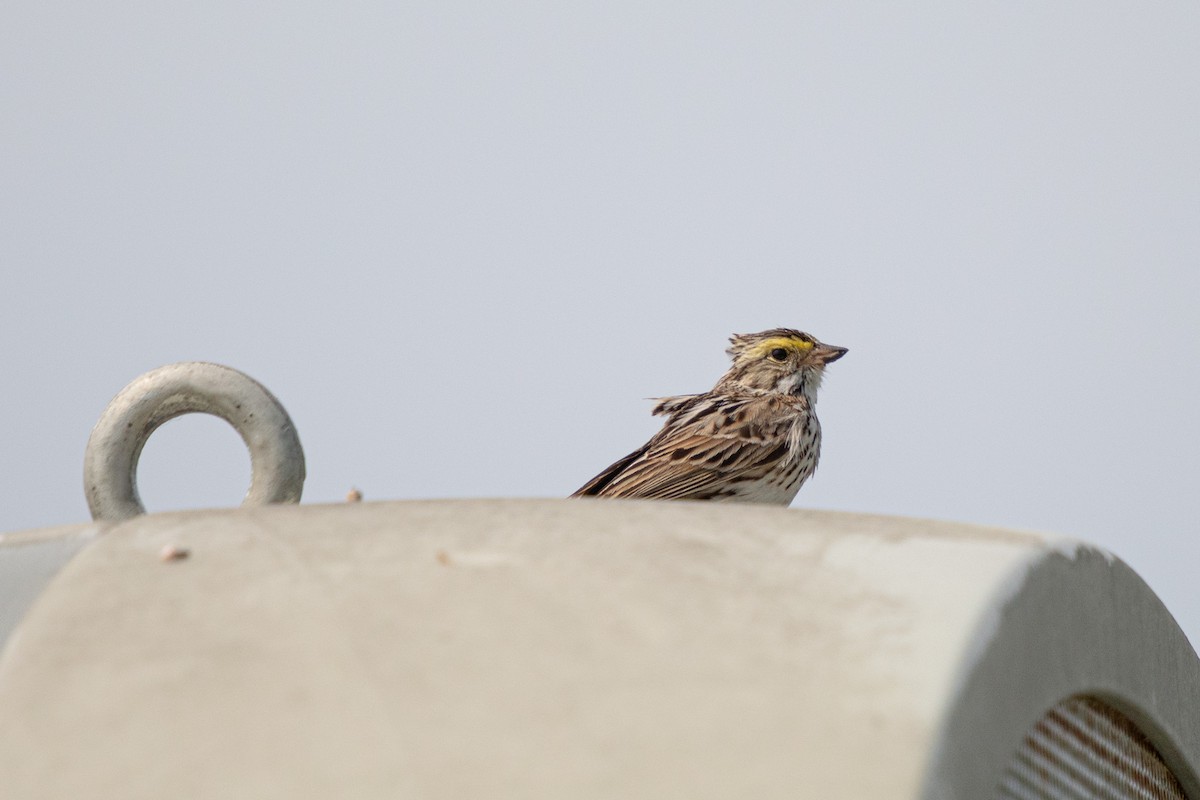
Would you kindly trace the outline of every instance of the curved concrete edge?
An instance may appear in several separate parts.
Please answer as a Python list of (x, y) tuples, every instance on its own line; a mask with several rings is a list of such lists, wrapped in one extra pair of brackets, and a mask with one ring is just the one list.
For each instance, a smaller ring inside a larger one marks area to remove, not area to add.
[(82, 524), (0, 535), (0, 653), (2, 653), (10, 637), (29, 608), (58, 572), (89, 542), (102, 533), (106, 526), (102, 524)]
[[(1192, 765), (1200, 763), (1193, 693), (1200, 684), (1196, 655), (1162, 604), (1130, 568), (1100, 550), (1031, 533), (904, 518), (693, 503), (598, 500), (476, 500), (399, 502), (155, 514), (116, 524), (57, 573), (0, 656), (0, 776), (16, 796), (135, 798), (180, 797), (317, 798), (354, 789), (357, 797), (728, 797), (917, 798), (989, 798), (1023, 736), (1043, 712), (1069, 694), (1099, 695), (1143, 727), (1191, 796), (1200, 797)], [(191, 550), (190, 559), (167, 563), (158, 557), (167, 544)]]
[(1035, 555), (1005, 583), (999, 585), (960, 665), (957, 689), (949, 698), (937, 742), (931, 751), (923, 797), (932, 800), (993, 796), (1005, 768), (1025, 736), (1046, 711), (1071, 695), (1087, 694), (1102, 700), (1132, 720), (1153, 743), (1190, 797), (1200, 797), (1200, 780), (1192, 766), (1200, 762), (1200, 660), (1173, 617), (1145, 582), (1126, 564), (1105, 551), (1085, 544), (1066, 544)]
[[(961, 659), (997, 585), (1050, 545), (1036, 534), (925, 520), (715, 504), (601, 500), (477, 500), (377, 503), (154, 514), (120, 523), (71, 561), (36, 602), (0, 662), (0, 776), (14, 794), (134, 798), (179, 797), (317, 798), (353, 790), (356, 796), (651, 798), (795, 797), (798, 790), (829, 800), (917, 797)], [(192, 552), (184, 562), (164, 563), (158, 555), (169, 544)]]

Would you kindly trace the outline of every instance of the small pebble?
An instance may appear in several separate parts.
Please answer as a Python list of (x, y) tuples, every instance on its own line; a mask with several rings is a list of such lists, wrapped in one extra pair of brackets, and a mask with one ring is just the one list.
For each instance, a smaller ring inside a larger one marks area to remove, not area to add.
[(175, 561), (188, 558), (190, 554), (190, 550), (176, 545), (166, 545), (160, 552), (160, 560), (165, 562), (170, 561)]

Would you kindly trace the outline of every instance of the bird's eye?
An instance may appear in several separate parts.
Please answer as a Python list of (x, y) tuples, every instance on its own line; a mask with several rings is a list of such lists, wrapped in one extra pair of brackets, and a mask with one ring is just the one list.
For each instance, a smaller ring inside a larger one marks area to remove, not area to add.
[(773, 360), (782, 362), (782, 361), (786, 360), (788, 353), (784, 348), (776, 348), (770, 351), (769, 355)]

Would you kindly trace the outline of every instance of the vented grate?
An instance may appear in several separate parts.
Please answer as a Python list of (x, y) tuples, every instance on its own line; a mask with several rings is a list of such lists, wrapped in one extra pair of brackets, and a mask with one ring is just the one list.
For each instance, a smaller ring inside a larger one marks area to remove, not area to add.
[(996, 795), (997, 800), (1188, 800), (1180, 785), (1152, 744), (1132, 722), (1111, 708), (1093, 698), (1073, 697), (1058, 704), (1039, 720), (1027, 736), (1008, 767)]

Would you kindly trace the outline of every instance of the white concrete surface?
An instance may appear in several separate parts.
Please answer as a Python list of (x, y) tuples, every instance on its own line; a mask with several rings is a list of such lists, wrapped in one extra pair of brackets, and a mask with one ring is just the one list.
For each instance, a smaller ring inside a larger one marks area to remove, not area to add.
[[(1062, 693), (1100, 689), (1133, 711), (1193, 794), (1200, 749), (1195, 707), (1182, 702), (1200, 687), (1198, 660), (1167, 613), (1131, 571), (1104, 553), (1034, 534), (930, 521), (783, 509), (637, 501), (411, 501), (160, 514), (115, 524), (71, 559), (31, 607), (0, 655), (0, 781), (16, 797), (162, 798), (817, 798), (970, 798), (1001, 769), (1027, 727)], [(187, 548), (189, 558), (163, 562), (165, 546)]]
[(0, 648), (2, 648), (10, 633), (23, 618), (29, 606), (42, 591), (51, 579), (80, 548), (105, 528), (101, 523), (44, 529), (0, 535)]

